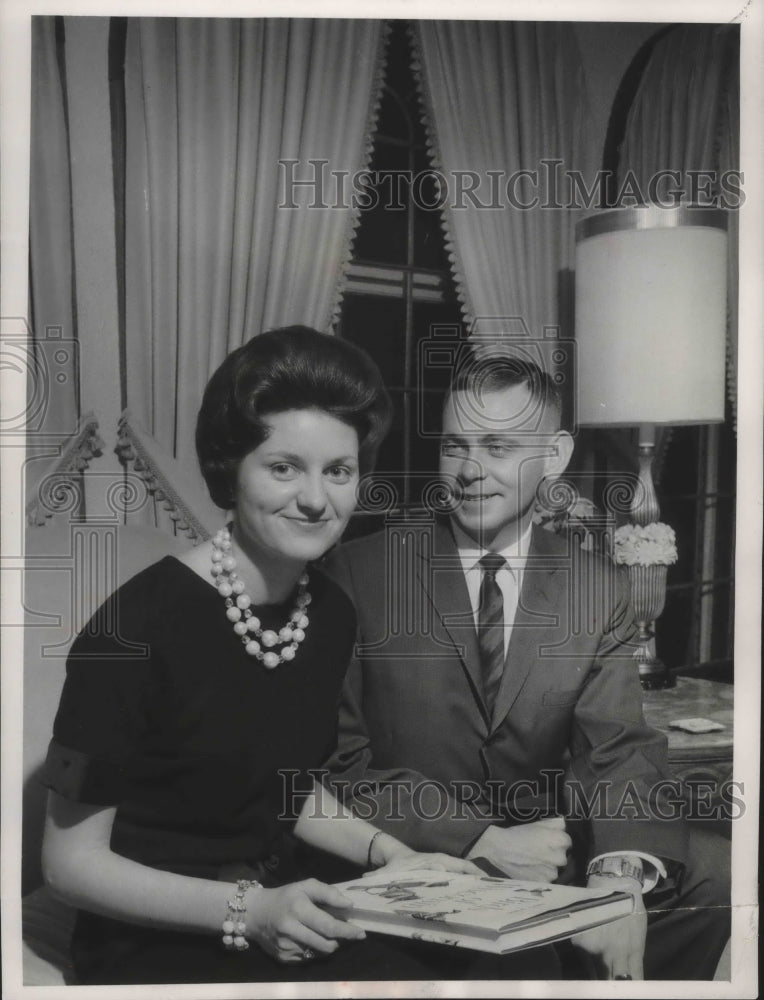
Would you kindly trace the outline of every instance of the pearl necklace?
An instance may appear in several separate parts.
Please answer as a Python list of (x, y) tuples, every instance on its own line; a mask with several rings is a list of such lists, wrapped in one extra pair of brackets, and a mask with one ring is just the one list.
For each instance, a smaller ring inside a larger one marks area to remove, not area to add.
[[(227, 619), (233, 623), (233, 630), (241, 640), (247, 653), (261, 661), (266, 668), (273, 669), (283, 662), (293, 660), (299, 645), (304, 640), (309, 621), (305, 608), (311, 603), (311, 595), (306, 589), (309, 582), (308, 574), (304, 572), (300, 577), (295, 605), (286, 624), (278, 633), (270, 629), (262, 630), (260, 621), (251, 610), (251, 598), (245, 592), (245, 585), (236, 572), (236, 561), (231, 553), (232, 545), (230, 532), (227, 526), (218, 531), (212, 540), (211, 570), (218, 592), (225, 600)], [(277, 652), (272, 648), (280, 644), (282, 648)]]

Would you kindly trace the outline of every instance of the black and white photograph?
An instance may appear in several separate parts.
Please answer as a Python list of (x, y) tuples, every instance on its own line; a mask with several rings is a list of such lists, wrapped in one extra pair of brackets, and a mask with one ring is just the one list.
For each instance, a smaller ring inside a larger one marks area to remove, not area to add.
[(2, 236), (0, 319), (2, 510), (2, 966), (5, 997), (246, 998), (329, 996), (757, 997), (764, 315), (763, 1), (571, 2), (307, 4), (7, 0), (0, 14)]

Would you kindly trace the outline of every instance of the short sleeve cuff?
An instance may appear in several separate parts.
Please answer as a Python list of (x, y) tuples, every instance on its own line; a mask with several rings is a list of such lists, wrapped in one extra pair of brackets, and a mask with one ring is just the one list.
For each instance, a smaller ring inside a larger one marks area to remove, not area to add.
[(77, 750), (63, 746), (54, 739), (50, 742), (46, 759), (40, 779), (43, 785), (67, 799), (98, 805), (116, 805), (123, 799), (126, 786), (125, 768), (116, 763), (99, 759)]

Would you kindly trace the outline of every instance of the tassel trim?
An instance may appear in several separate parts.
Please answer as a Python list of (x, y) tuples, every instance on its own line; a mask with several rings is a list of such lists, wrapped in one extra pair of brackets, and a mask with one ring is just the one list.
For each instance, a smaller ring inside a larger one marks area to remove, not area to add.
[[(368, 169), (371, 161), (378, 124), (387, 65), (387, 53), (391, 27), (388, 21), (383, 21), (378, 42), (366, 121), (366, 127), (361, 142), (358, 168), (362, 172)], [(348, 268), (351, 262), (358, 228), (361, 220), (361, 205), (349, 206), (342, 251), (335, 274), (333, 300), (323, 329), (333, 332), (339, 319), (342, 303), (348, 282)]]
[[(411, 48), (411, 67), (416, 85), (425, 133), (428, 157), (434, 170), (440, 173), (444, 173), (442, 152), (440, 146), (435, 123), (434, 107), (425, 69), (422, 43), (416, 22), (408, 25), (408, 32)], [(471, 300), (464, 270), (451, 226), (451, 221), (445, 206), (440, 209), (440, 224), (443, 231), (445, 248), (462, 313), (467, 325), (471, 326), (474, 320), (474, 310)]]

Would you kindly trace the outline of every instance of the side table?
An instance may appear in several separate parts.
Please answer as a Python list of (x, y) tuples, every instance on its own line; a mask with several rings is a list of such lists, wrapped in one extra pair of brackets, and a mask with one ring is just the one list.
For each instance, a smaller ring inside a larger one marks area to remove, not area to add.
[[(687, 798), (702, 804), (695, 806), (701, 813), (708, 812), (708, 819), (730, 819), (730, 803), (720, 800), (719, 787), (732, 778), (733, 754), (733, 686), (714, 681), (693, 678), (677, 677), (675, 688), (643, 691), (643, 707), (646, 720), (652, 727), (665, 733), (668, 739), (668, 754), (671, 776), (685, 784), (689, 781), (700, 783), (686, 788)], [(695, 734), (671, 728), (671, 721), (688, 718), (704, 718), (721, 724), (725, 729), (709, 733)]]

